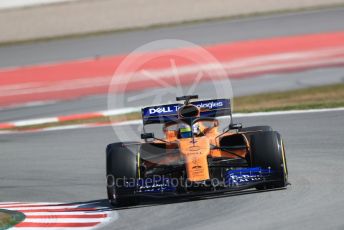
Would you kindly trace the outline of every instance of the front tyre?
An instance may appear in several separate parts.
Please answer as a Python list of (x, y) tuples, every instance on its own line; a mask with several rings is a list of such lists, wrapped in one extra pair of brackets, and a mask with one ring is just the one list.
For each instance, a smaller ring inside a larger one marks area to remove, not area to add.
[(128, 183), (135, 184), (138, 177), (138, 145), (133, 145), (133, 143), (122, 143), (121, 142), (117, 143), (109, 144), (106, 149), (106, 162), (107, 184), (107, 192), (108, 198), (111, 204), (117, 204), (121, 206), (125, 206), (137, 204), (139, 200), (135, 196), (135, 187), (127, 187)]
[(287, 186), (288, 182), (288, 173), (286, 160), (285, 155), (285, 150), (283, 141), (279, 133), (275, 131), (267, 131), (263, 132), (259, 132), (255, 133), (251, 136), (250, 145), (252, 164), (252, 166), (256, 167), (260, 167), (265, 169), (270, 168), (275, 174), (277, 180), (273, 182), (262, 185), (256, 187), (257, 189), (276, 188), (282, 188)]

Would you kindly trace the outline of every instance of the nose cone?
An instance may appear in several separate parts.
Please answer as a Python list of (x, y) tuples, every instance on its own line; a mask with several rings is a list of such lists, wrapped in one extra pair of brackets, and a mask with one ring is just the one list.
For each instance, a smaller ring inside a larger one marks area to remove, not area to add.
[(207, 157), (210, 151), (210, 146), (209, 139), (205, 137), (200, 137), (193, 140), (192, 138), (182, 139), (179, 140), (179, 144), (180, 150), (185, 160), (186, 167), (188, 179), (190, 181), (195, 182), (207, 180), (210, 178)]

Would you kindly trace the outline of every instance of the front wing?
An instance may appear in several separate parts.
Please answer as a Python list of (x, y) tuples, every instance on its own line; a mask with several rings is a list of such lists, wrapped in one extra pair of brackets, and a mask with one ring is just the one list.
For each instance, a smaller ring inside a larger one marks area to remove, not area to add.
[(127, 188), (131, 190), (135, 190), (134, 196), (145, 197), (182, 197), (214, 194), (236, 192), (253, 188), (280, 181), (280, 173), (269, 169), (263, 169), (259, 167), (253, 168), (244, 168), (232, 170), (228, 170), (225, 175), (222, 183), (215, 184), (214, 181), (205, 181), (197, 183), (191, 183), (181, 186), (175, 183), (172, 183), (173, 180), (175, 182), (179, 179), (173, 178), (166, 178), (162, 177), (139, 179), (135, 183), (127, 184)]

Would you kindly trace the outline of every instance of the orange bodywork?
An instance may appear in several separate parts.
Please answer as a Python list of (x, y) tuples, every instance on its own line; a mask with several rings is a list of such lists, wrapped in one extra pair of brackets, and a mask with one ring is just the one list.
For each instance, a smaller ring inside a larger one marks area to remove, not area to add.
[(179, 146), (181, 153), (184, 157), (186, 165), (186, 169), (189, 180), (194, 182), (197, 181), (209, 180), (209, 171), (207, 159), (208, 155), (210, 152), (210, 148), (209, 139), (206, 137), (201, 137), (199, 138), (187, 138), (179, 140)]
[[(166, 156), (162, 163), (166, 164), (166, 163), (175, 161), (183, 157), (185, 161), (188, 180), (193, 182), (202, 181), (209, 179), (208, 157), (217, 158), (232, 158), (245, 157), (247, 153), (247, 149), (230, 150), (236, 155), (217, 149), (211, 149), (210, 146), (220, 146), (220, 140), (221, 138), (233, 135), (239, 135), (236, 133), (226, 133), (221, 136), (216, 122), (213, 127), (207, 127), (202, 124), (199, 125), (202, 135), (191, 138), (184, 138), (182, 139), (178, 137), (178, 130), (168, 130), (167, 127), (164, 127), (165, 140), (173, 145), (178, 144), (180, 151), (180, 156), (173, 155), (171, 156)], [(244, 138), (246, 146), (248, 146), (247, 138)]]
[[(248, 153), (249, 148), (249, 144), (246, 136), (235, 131), (227, 132), (219, 132), (219, 121), (216, 119), (208, 117), (201, 118), (200, 116), (201, 112), (205, 112), (210, 109), (203, 105), (199, 107), (189, 104), (187, 100), (183, 107), (178, 109), (178, 120), (171, 119), (171, 121), (164, 123), (163, 131), (165, 136), (165, 140), (157, 139), (154, 141), (157, 145), (162, 144), (167, 146), (163, 146), (164, 152), (163, 156), (153, 163), (157, 165), (162, 164), (177, 164), (184, 161), (188, 180), (193, 182), (204, 181), (210, 179), (208, 158), (221, 158), (228, 159), (245, 158)], [(189, 126), (189, 129), (185, 130), (185, 126)], [(178, 148), (176, 153), (176, 148)]]

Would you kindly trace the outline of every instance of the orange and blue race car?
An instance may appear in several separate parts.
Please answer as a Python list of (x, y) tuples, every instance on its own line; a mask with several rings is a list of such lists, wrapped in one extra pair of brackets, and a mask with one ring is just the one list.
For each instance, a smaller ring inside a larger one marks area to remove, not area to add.
[[(142, 142), (121, 142), (109, 144), (106, 149), (107, 194), (111, 204), (124, 205), (137, 204), (143, 196), (194, 196), (217, 193), (224, 193), (248, 189), (256, 189), (261, 190), (286, 187), (288, 183), (288, 174), (284, 144), (280, 134), (269, 126), (262, 126), (244, 127), (240, 124), (232, 123), (231, 103), (230, 99), (197, 100), (197, 95), (177, 97), (179, 103), (146, 107), (142, 109), (143, 132), (141, 136)], [(220, 131), (219, 116), (230, 120), (223, 131)], [(147, 131), (148, 127), (154, 127), (155, 133)], [(161, 137), (157, 137), (156, 133), (161, 133)]]

